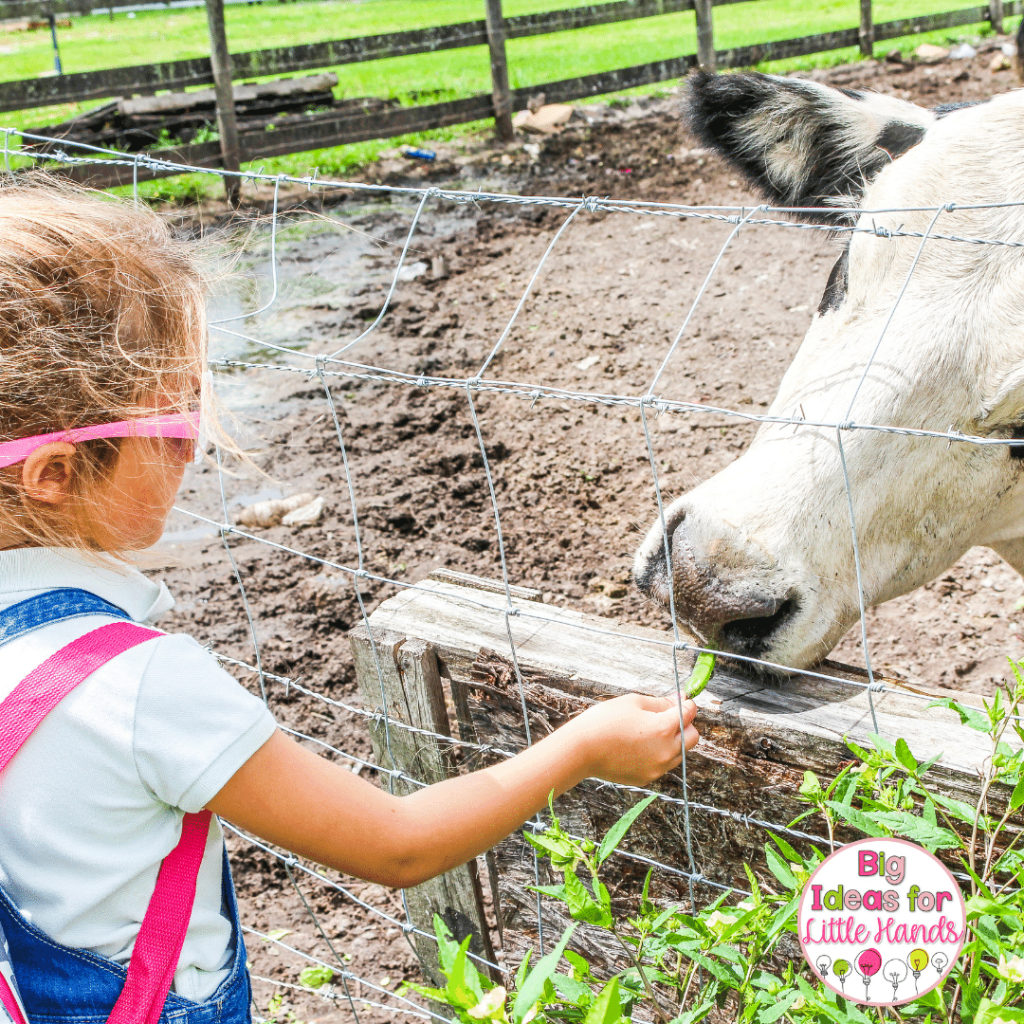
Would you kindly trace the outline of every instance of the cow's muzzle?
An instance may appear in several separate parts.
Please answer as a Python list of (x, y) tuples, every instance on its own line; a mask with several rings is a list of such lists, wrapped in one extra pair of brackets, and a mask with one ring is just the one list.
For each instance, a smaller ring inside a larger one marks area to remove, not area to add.
[(773, 559), (743, 533), (717, 520), (711, 521), (693, 508), (676, 509), (666, 523), (671, 573), (666, 564), (665, 535), (660, 529), (652, 530), (643, 564), (638, 563), (635, 579), (641, 591), (667, 606), (673, 603), (676, 619), (709, 646), (751, 658), (769, 657), (775, 640), (797, 614), (800, 600), (794, 589), (786, 586)]

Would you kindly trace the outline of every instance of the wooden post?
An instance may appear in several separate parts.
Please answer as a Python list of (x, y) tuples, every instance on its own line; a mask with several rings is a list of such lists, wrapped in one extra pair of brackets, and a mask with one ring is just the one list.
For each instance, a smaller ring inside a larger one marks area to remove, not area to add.
[(495, 112), (495, 122), (497, 134), (502, 142), (512, 141), (514, 134), (511, 117), (511, 109), (512, 101), (509, 83), (505, 44), (505, 27), (500, 0), (485, 0), (487, 33), (490, 56), (493, 100)]
[[(223, 0), (206, 0), (206, 7), (211, 48), (211, 63), (215, 87), (218, 126), (224, 170), (236, 173), (240, 168), (240, 147), (236, 121), (233, 90), (231, 58), (228, 49), (225, 26)], [(224, 179), (226, 197), (232, 205), (238, 204), (240, 180), (233, 176)]]
[(860, 0), (860, 15), (859, 40), (860, 54), (864, 57), (872, 57), (874, 50), (874, 30), (871, 0)]
[[(421, 640), (411, 640), (389, 632), (374, 630), (372, 639), (365, 626), (358, 626), (349, 633), (363, 705), (368, 709), (387, 709), (388, 728), (382, 719), (371, 726), (373, 753), (379, 765), (397, 769), (422, 783), (433, 784), (456, 774), (448, 749), (437, 738), (401, 729), (399, 723), (445, 735), (451, 735), (437, 660), (433, 648)], [(494, 954), (481, 902), (475, 862), (471, 862), (405, 892), (410, 918), (417, 928), (434, 935), (433, 916), (438, 913), (458, 942), (471, 935), (470, 951), (493, 962)], [(411, 937), (423, 970), (434, 984), (443, 984), (436, 943), (414, 933)], [(396, 779), (393, 792), (406, 796), (420, 788), (402, 779)]]
[(696, 23), (698, 54), (698, 63), (701, 68), (713, 72), (716, 68), (716, 62), (713, 32), (712, 0), (694, 0), (694, 6)]
[(1003, 17), (1004, 19), (1004, 7), (1003, 0), (989, 0), (989, 18), (993, 31), (998, 34), (1003, 34), (1004, 30)]

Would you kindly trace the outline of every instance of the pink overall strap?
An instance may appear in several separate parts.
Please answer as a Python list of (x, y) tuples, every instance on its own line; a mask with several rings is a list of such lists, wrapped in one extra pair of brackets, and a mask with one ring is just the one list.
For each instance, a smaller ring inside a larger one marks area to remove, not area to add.
[(198, 874), (205, 850), (211, 815), (209, 810), (184, 815), (180, 842), (165, 858), (161, 866), (156, 885), (135, 943), (128, 969), (126, 984), (108, 1020), (108, 1024), (157, 1024), (174, 978), (193, 908)]
[[(155, 1024), (160, 1017), (177, 967), (193, 907), (199, 869), (204, 854), (211, 813), (206, 811), (184, 815), (180, 843), (165, 857), (135, 944), (124, 989), (108, 1020), (112, 1024)], [(48, 713), (81, 682), (114, 657), (162, 633), (121, 620), (93, 630), (57, 651), (22, 680), (0, 704), (0, 773)]]

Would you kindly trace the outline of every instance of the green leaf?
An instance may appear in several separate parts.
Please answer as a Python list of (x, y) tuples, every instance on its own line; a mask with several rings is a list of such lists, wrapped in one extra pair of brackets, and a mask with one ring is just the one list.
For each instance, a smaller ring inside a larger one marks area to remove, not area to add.
[(906, 811), (889, 811), (887, 812), (872, 812), (870, 816), (872, 820), (889, 828), (893, 831), (924, 846), (939, 849), (957, 848), (960, 844), (959, 838), (950, 830), (930, 824), (922, 818)]
[(1020, 915), (1021, 911), (1007, 902), (1000, 902), (988, 896), (980, 895), (974, 895), (967, 901), (966, 906), (968, 916), (977, 915), (990, 915), (998, 917), (1015, 917)]
[(974, 1024), (997, 1024), (998, 1021), (1002, 1021), (1006, 1024), (1024, 1024), (1024, 1009), (1014, 1008), (998, 1005), (985, 997), (980, 1001), (977, 1013), (974, 1018)]
[(902, 738), (898, 738), (895, 744), (895, 755), (899, 762), (910, 772), (915, 772), (918, 767), (917, 761), (913, 756), (906, 741)]
[(789, 889), (797, 888), (797, 881), (789, 865), (772, 846), (765, 844), (765, 852), (768, 867), (779, 881)]
[(555, 948), (541, 958), (537, 965), (525, 978), (519, 988), (513, 1007), (513, 1019), (519, 1023), (540, 998), (545, 984), (554, 973), (564, 950), (577, 926), (572, 924), (565, 931)]
[(597, 852), (597, 863), (602, 864), (617, 847), (631, 826), (640, 814), (656, 799), (656, 795), (651, 795), (627, 811), (609, 830), (604, 837)]
[(801, 863), (801, 857), (791, 845), (780, 837), (771, 832), (768, 832), (769, 837), (779, 848), (785, 858), (789, 861), (797, 863)]
[(523, 832), (523, 836), (529, 844), (542, 853), (564, 859), (574, 859), (574, 853), (571, 842), (545, 832), (539, 833), (532, 833), (528, 830)]
[(1024, 803), (1024, 774), (1022, 774), (1013, 791), (1010, 800), (1010, 807), (1011, 811), (1017, 811)]
[(433, 918), (434, 930), (438, 941), (439, 959), (441, 969), (444, 974), (449, 975), (459, 947), (454, 941), (447, 926), (441, 917), (435, 913)]
[(477, 1005), (483, 998), (483, 992), (478, 971), (468, 959), (468, 948), (473, 936), (467, 936), (459, 946), (448, 975), (448, 986), (449, 1000), (454, 1005), (467, 1009)]
[(313, 989), (318, 989), (332, 981), (334, 976), (334, 971), (329, 967), (322, 965), (314, 964), (301, 971), (299, 980), (301, 985)]
[(590, 1006), (592, 997), (592, 992), (589, 986), (574, 978), (556, 972), (551, 979), (552, 984), (559, 994), (573, 1005), (583, 1007)]
[(516, 973), (515, 980), (515, 987), (517, 991), (522, 989), (529, 967), (533, 952), (531, 947), (526, 952)]
[(977, 731), (987, 733), (991, 730), (988, 716), (974, 709), (961, 704), (953, 698), (944, 698), (928, 703), (925, 708), (942, 707), (952, 710), (960, 716), (961, 723)]
[(770, 1024), (780, 1018), (801, 996), (799, 989), (793, 989), (788, 992), (779, 995), (773, 1005), (766, 1009), (758, 1015), (758, 1021), (764, 1024)]
[(578, 980), (589, 977), (591, 972), (589, 963), (579, 954), (571, 950), (566, 950), (564, 955), (567, 962), (571, 965)]
[(565, 874), (565, 901), (571, 917), (575, 920), (608, 928), (612, 927), (613, 921), (609, 909), (601, 905), (587, 889), (584, 884), (573, 871), (567, 870)]
[(937, 793), (930, 793), (932, 800), (955, 818), (973, 826), (977, 816), (977, 809), (968, 803), (947, 797)]
[(622, 1014), (622, 1009), (619, 991), (619, 980), (616, 976), (602, 990), (588, 1011), (584, 1020), (584, 1024), (617, 1024)]
[(827, 804), (837, 815), (862, 832), (869, 836), (883, 838), (887, 836), (887, 832), (861, 811), (830, 799)]

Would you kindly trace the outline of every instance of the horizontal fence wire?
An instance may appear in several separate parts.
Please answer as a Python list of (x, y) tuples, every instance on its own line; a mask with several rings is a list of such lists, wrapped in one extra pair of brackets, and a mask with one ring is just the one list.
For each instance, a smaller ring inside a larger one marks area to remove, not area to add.
[[(357, 554), (356, 564), (333, 560), (263, 537), (230, 522), (221, 475), (221, 518), (179, 507), (175, 510), (221, 535), (242, 600), (255, 664), (212, 650), (221, 663), (256, 677), (266, 702), (297, 695), (373, 724), (383, 735), (382, 757), (368, 760), (300, 730), (283, 726), (286, 733), (356, 767), (374, 772), (390, 792), (398, 781), (417, 788), (427, 785), (397, 764), (391, 738), (399, 732), (416, 735), (477, 758), (513, 758), (519, 750), (450, 736), (393, 719), (385, 699), (383, 669), (369, 616), (364, 585), (370, 581), (401, 592), (435, 593), (425, 586), (368, 570), (359, 518), (358, 483), (350, 465), (343, 426), (329, 382), (357, 380), (409, 388), (458, 391), (464, 394), (488, 493), (501, 570), (501, 592), (485, 598), (466, 592), (459, 600), (495, 616), (505, 634), (528, 747), (531, 741), (528, 703), (512, 622), (553, 622), (609, 643), (629, 639), (670, 651), (680, 692), (678, 656), (706, 651), (780, 673), (788, 667), (708, 647), (682, 636), (673, 607), (672, 629), (663, 639), (560, 618), (542, 603), (516, 600), (505, 555), (504, 529), (484, 434), (473, 399), (480, 394), (504, 395), (532, 403), (554, 401), (633, 409), (639, 411), (666, 550), (666, 564), (671, 574), (665, 513), (648, 416), (698, 414), (726, 420), (835, 431), (841, 455), (844, 437), (873, 432), (983, 448), (1022, 444), (1018, 438), (892, 424), (860, 422), (855, 418), (856, 391), (843, 419), (836, 421), (749, 411), (661, 397), (655, 390), (718, 265), (739, 233), (763, 228), (868, 235), (893, 243), (905, 237), (918, 251), (903, 283), (902, 298), (927, 242), (1023, 248), (1024, 238), (969, 238), (937, 229), (954, 212), (1019, 206), (1023, 203), (951, 204), (895, 210), (828, 209), (829, 226), (792, 219), (814, 212), (805, 208), (705, 206), (587, 197), (522, 196), (495, 192), (389, 186), (320, 178), (265, 174), (259, 171), (237, 174), (242, 180), (274, 185), (270, 219), (272, 295), (256, 311), (267, 312), (279, 302), (278, 265), (279, 191), (285, 183), (323, 191), (340, 189), (367, 196), (397, 196), (417, 201), (386, 296), (372, 324), (352, 339), (339, 338), (334, 350), (316, 353), (277, 346), (225, 326), (252, 313), (211, 322), (211, 329), (282, 354), (283, 362), (214, 358), (210, 365), (215, 370), (300, 375), (320, 385), (337, 440), (337, 465), (343, 472)], [(732, 227), (654, 377), (639, 393), (607, 393), (486, 377), (486, 372), (508, 338), (542, 269), (575, 218), (596, 212), (709, 221)], [(553, 208), (565, 212), (508, 321), (476, 373), (463, 377), (433, 376), (339, 358), (376, 331), (390, 309), (411, 247), (427, 206), (442, 203)], [(248, 541), (336, 572), (348, 579), (369, 637), (381, 691), (379, 703), (371, 707), (336, 699), (294, 678), (264, 669), (258, 633), (231, 542)], [(334, 878), (247, 832), (225, 823), (233, 836), (281, 864), (330, 954), (332, 963), (246, 926), (247, 935), (285, 950), (303, 962), (331, 969), (341, 985), (318, 994), (339, 1008), (347, 1007), (359, 1023), (359, 1004), (424, 1019), (447, 1020), (431, 1009), (350, 972), (299, 886), (295, 872), (410, 937), (436, 942), (437, 938), (413, 922), (407, 901), (401, 918), (373, 905)], [(679, 779), (669, 778), (666, 792), (597, 780), (598, 787), (656, 798), (662, 805), (680, 809), (683, 819), (685, 869), (624, 848), (616, 855), (687, 883), (691, 910), (702, 902), (693, 886), (750, 894), (705, 876), (697, 865), (691, 838), (691, 811), (828, 848), (829, 838), (750, 814), (693, 799), (686, 783), (686, 749)], [(48, 143), (40, 166), (88, 164), (100, 156), (120, 165), (226, 176), (222, 170), (162, 162), (3, 128), (5, 165), (31, 154), (17, 147), (19, 141)], [(873, 673), (866, 629), (861, 638), (868, 678), (856, 679), (814, 669), (800, 671), (803, 677), (866, 692), (873, 708), (874, 695), (892, 691), (920, 701), (934, 701), (938, 696)], [(891, 229), (874, 224), (871, 218), (900, 212), (932, 215), (926, 231)], [(844, 458), (844, 487), (849, 504), (861, 611), (866, 609), (851, 485)], [(540, 952), (545, 948), (543, 910), (538, 893), (535, 922)], [(259, 977), (287, 991), (307, 992), (303, 986)], [(863, 371), (866, 378), (885, 336), (884, 328)], [(503, 971), (504, 965), (471, 953), (480, 966)], [(365, 986), (377, 999), (352, 994), (350, 985)], [(543, 830), (546, 820), (539, 814), (526, 828)], [(537, 853), (532, 850), (534, 877), (541, 881)], [(841, 214), (846, 223), (831, 224)]]

